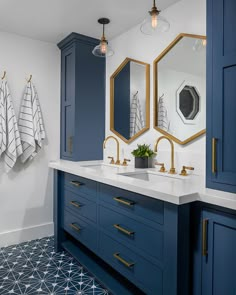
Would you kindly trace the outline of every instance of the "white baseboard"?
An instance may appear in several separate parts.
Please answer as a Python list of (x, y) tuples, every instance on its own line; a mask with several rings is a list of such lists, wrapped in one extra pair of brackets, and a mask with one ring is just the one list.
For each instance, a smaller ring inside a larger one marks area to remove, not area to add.
[(0, 247), (2, 247), (16, 244), (36, 239), (44, 237), (51, 236), (54, 234), (54, 224), (52, 223), (46, 223), (48, 224), (43, 224), (39, 225), (15, 230), (7, 232), (0, 233)]

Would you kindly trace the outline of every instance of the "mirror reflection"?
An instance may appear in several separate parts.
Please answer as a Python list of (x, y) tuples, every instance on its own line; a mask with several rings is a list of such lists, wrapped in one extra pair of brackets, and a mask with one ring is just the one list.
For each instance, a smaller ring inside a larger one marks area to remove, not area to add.
[(111, 77), (111, 130), (124, 141), (128, 143), (136, 138), (145, 131), (149, 129), (149, 104), (150, 96), (149, 92), (150, 86), (150, 80), (149, 76), (150, 69), (148, 64), (127, 58), (119, 67)]
[(156, 129), (182, 145), (205, 133), (206, 119), (206, 40), (204, 36), (181, 34), (173, 42), (154, 62), (154, 68), (156, 77), (155, 82), (154, 120)]

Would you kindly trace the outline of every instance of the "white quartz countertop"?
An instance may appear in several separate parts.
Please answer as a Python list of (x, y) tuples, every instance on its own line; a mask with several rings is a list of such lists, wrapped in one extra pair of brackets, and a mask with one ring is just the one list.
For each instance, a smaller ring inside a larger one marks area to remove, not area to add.
[[(136, 169), (130, 166), (124, 167), (123, 166), (107, 165), (101, 166), (102, 161), (74, 162), (63, 160), (54, 161), (49, 163), (49, 167), (58, 170), (86, 178), (116, 187), (135, 192), (150, 197), (179, 205), (196, 201), (200, 201), (236, 210), (236, 194), (229, 193), (205, 188), (205, 181), (203, 177), (192, 174), (192, 175), (186, 177), (175, 175), (175, 176), (159, 173), (157, 168), (145, 169)], [(158, 181), (148, 181), (125, 176), (119, 174), (126, 173), (132, 173), (137, 174), (145, 172), (146, 170), (153, 174), (162, 177), (157, 177)]]

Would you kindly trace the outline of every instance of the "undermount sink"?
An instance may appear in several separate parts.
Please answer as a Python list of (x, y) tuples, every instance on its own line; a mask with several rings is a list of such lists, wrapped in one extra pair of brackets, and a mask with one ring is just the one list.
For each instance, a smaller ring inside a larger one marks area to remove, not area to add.
[(135, 172), (125, 173), (121, 173), (118, 175), (126, 176), (131, 178), (138, 179), (150, 182), (166, 182), (176, 180), (181, 180), (184, 178), (181, 178), (177, 175), (171, 175), (166, 173), (166, 174), (161, 175), (154, 173), (156, 172), (149, 171), (146, 171), (142, 172)]

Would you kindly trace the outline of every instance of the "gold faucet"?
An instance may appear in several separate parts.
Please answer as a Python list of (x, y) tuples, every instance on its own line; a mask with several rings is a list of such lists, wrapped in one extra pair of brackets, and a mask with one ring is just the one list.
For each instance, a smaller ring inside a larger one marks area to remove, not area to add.
[(172, 140), (165, 136), (162, 136), (160, 137), (156, 140), (154, 148), (154, 152), (157, 152), (157, 148), (159, 143), (162, 139), (164, 139), (168, 140), (171, 146), (171, 167), (169, 173), (172, 174), (176, 174), (175, 168), (174, 165), (174, 145)]
[(106, 147), (106, 142), (110, 139), (114, 139), (116, 141), (117, 147), (117, 159), (115, 163), (116, 165), (120, 165), (120, 157), (119, 159), (120, 152), (120, 148), (119, 141), (113, 136), (109, 136), (107, 137), (106, 137), (103, 143), (103, 149), (107, 148)]

